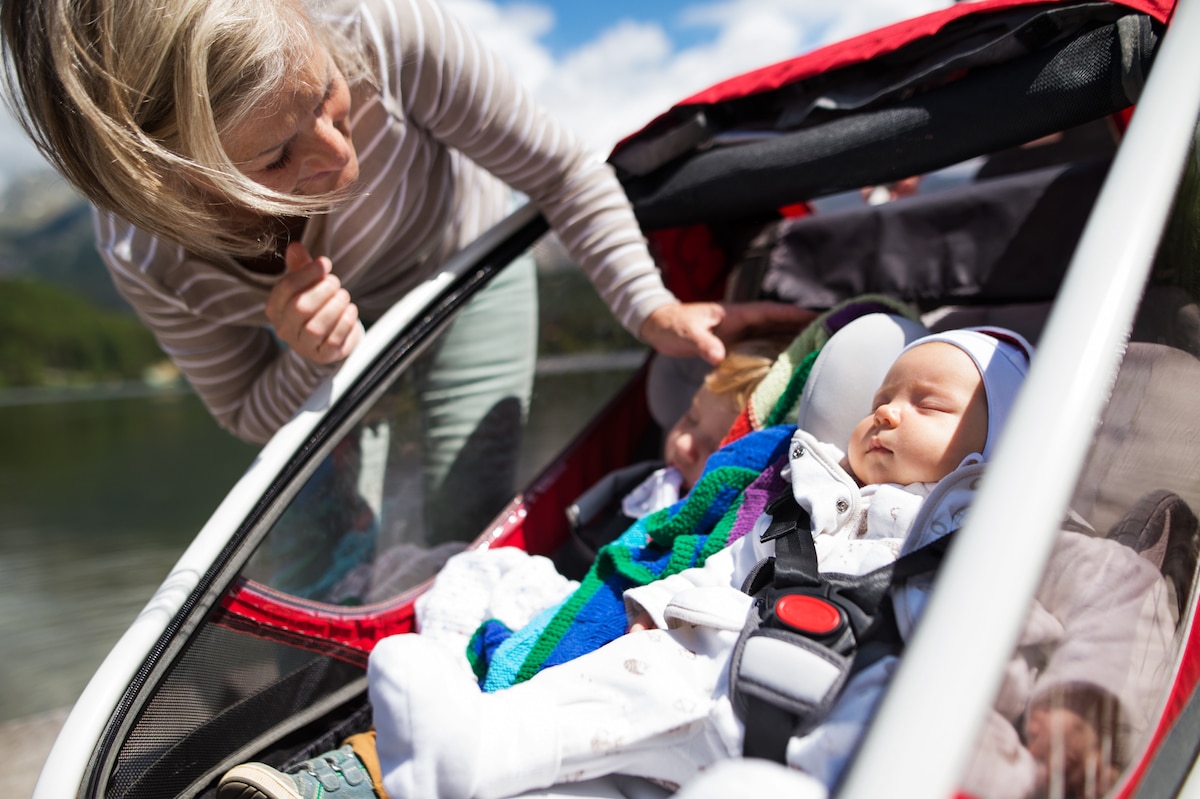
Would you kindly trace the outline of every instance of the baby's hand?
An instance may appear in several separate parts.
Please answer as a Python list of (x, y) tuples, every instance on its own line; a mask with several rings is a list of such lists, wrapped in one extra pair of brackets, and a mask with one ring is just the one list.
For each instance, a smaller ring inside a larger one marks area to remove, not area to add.
[[(1111, 740), (1106, 740), (1094, 724), (1073, 709), (1062, 706), (1043, 704), (1030, 709), (1026, 717), (1027, 745), (1037, 764), (1037, 796), (1063, 796), (1089, 799), (1106, 794), (1119, 777), (1119, 772), (1111, 762)], [(1061, 789), (1052, 791), (1051, 787), (1060, 785)]]
[(630, 621), (628, 629), (629, 633), (656, 629), (656, 625), (649, 612), (642, 610)]

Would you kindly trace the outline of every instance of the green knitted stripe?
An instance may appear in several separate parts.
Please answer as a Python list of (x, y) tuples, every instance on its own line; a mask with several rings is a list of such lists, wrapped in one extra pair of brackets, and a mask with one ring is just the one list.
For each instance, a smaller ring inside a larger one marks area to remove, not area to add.
[(698, 557), (697, 565), (701, 565), (711, 556), (728, 545), (728, 537), (735, 523), (746, 495), (742, 492), (715, 526), (705, 542)]
[(646, 529), (648, 535), (655, 544), (665, 547), (670, 545), (677, 536), (692, 533), (697, 527), (704, 515), (714, 504), (720, 491), (727, 488), (743, 491), (759, 474), (756, 470), (738, 466), (722, 466), (707, 472), (688, 494), (684, 507), (675, 515), (666, 519), (656, 516), (648, 517)]
[(646, 530), (648, 537), (659, 546), (669, 546), (676, 536), (692, 532), (699, 523), (707, 510), (716, 501), (718, 493), (726, 484), (724, 472), (728, 467), (721, 467), (707, 472), (688, 493), (684, 504), (674, 516), (667, 514), (657, 515), (647, 519)]
[(470, 667), (475, 676), (477, 681), (482, 681), (486, 676), (489, 666), (489, 660), (482, 654), (483, 647), (477, 642), (484, 636), (486, 625), (481, 623), (472, 635), (466, 648), (466, 656)]
[(634, 585), (643, 585), (658, 579), (663, 575), (647, 565), (635, 559), (633, 550), (626, 548), (616, 548), (608, 553), (601, 553), (600, 557), (606, 557), (612, 573), (618, 574), (630, 581)]
[(674, 539), (671, 557), (667, 565), (659, 575), (658, 579), (680, 572), (692, 567), (702, 567), (709, 557), (724, 548), (728, 542), (728, 537), (744, 500), (744, 493), (739, 493), (725, 513), (706, 536), (702, 534), (690, 534), (678, 536)]
[(611, 561), (602, 556), (607, 546), (601, 549), (600, 555), (579, 586), (557, 611), (544, 630), (538, 637), (518, 672), (515, 682), (522, 682), (536, 675), (545, 661), (561, 641), (582, 608), (603, 585), (612, 572)]
[[(705, 558), (722, 547), (741, 501), (744, 490), (760, 473), (746, 467), (726, 466), (709, 471), (689, 494), (683, 508), (672, 517), (666, 508), (646, 517), (644, 524), (655, 545), (671, 548), (671, 556), (663, 571), (656, 571), (634, 559), (632, 547), (615, 542), (601, 548), (592, 568), (585, 576), (580, 585), (556, 612), (534, 644), (518, 672), (517, 681), (524, 681), (536, 674), (569, 630), (579, 612), (611, 576), (618, 573), (635, 585), (644, 585), (694, 566), (701, 566)], [(692, 532), (716, 499), (719, 490), (731, 487), (740, 493), (731, 503), (731, 512), (727, 511), (719, 521), (723, 531), (710, 547), (706, 541), (699, 559), (693, 558), (701, 537)]]
[(659, 575), (659, 579), (678, 573), (692, 566), (699, 566), (703, 564), (696, 561), (695, 556), (702, 534), (687, 534), (678, 536), (672, 541), (671, 555), (668, 562)]
[(481, 636), (484, 626), (481, 624), (473, 633), (466, 649), (466, 654), (470, 668), (478, 681), (482, 680), (486, 675), (487, 667), (486, 659), (478, 655), (476, 643)]
[(764, 427), (768, 427), (780, 424), (792, 417), (794, 409), (798, 406), (801, 395), (815, 362), (820, 353), (819, 349), (811, 352), (803, 358), (800, 364), (794, 371), (784, 391), (769, 415)]

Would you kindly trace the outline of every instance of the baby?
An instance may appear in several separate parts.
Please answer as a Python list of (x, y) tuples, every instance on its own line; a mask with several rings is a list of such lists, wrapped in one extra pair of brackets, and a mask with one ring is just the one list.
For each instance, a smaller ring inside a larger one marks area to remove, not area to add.
[[(369, 677), (383, 787), (391, 797), (500, 797), (539, 787), (613, 773), (625, 773), (681, 784), (716, 762), (741, 755), (744, 730), (730, 703), (727, 677), (732, 652), (753, 600), (739, 589), (750, 570), (773, 551), (775, 542), (759, 540), (772, 519), (764, 514), (754, 531), (698, 567), (625, 592), (632, 633), (570, 662), (544, 670), (525, 683), (484, 695), (440, 646), (417, 635), (397, 636), (380, 641), (371, 658)], [(1027, 368), (1029, 345), (1010, 332), (971, 330), (928, 336), (906, 347), (883, 379), (870, 412), (856, 427), (844, 451), (797, 430), (786, 472), (797, 503), (809, 513), (821, 571), (861, 574), (890, 563), (900, 554), (960, 526), (985, 460), (991, 453)], [(883, 659), (853, 678), (854, 701), (845, 704), (837, 725), (822, 725), (787, 748), (789, 763), (829, 783), (838, 775), (894, 666), (895, 657)], [(284, 775), (254, 764), (233, 769), (222, 781), (230, 796), (300, 797), (306, 774)], [(895, 596), (897, 621), (902, 630), (912, 625), (924, 595), (919, 591)]]

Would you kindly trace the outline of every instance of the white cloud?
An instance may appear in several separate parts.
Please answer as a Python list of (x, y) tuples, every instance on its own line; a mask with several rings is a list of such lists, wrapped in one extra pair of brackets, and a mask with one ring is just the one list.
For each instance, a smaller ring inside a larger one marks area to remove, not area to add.
[[(603, 154), (618, 140), (644, 125), (672, 104), (716, 82), (850, 36), (948, 5), (951, 0), (855, 0), (838, 4), (823, 0), (726, 0), (687, 7), (675, 20), (684, 27), (699, 27), (713, 32), (709, 41), (675, 51), (667, 31), (659, 24), (618, 21), (556, 63), (539, 39), (547, 28), (504, 18), (513, 14), (513, 6), (506, 6), (504, 15), (488, 0), (447, 0), (447, 4), (476, 30), (484, 41), (503, 55), (541, 103)], [(536, 6), (522, 6), (522, 13), (544, 25), (547, 17), (538, 15)]]
[[(557, 22), (553, 8), (533, 2), (505, 4), (503, 9), (489, 0), (445, 0), (445, 4), (503, 58), (539, 101), (602, 155), (619, 139), (635, 131), (676, 102), (720, 80), (886, 24), (947, 5), (952, 0), (853, 0), (844, 3), (827, 0), (721, 0), (687, 7), (673, 22), (713, 32), (705, 43), (676, 50), (662, 24), (616, 21), (579, 47), (558, 60), (540, 40)], [(7, 113), (0, 114), (0, 175), (10, 175), (43, 161)]]
[(538, 38), (550, 31), (556, 23), (554, 11), (546, 6), (522, 3), (507, 4), (503, 9), (488, 0), (445, 0), (444, 5), (486, 42), (488, 46), (508, 64), (527, 86), (536, 86), (555, 69), (553, 58), (547, 48), (537, 42)]
[(685, 24), (706, 26), (718, 29), (727, 40), (751, 44), (767, 31), (771, 31), (768, 42), (785, 42), (791, 50), (772, 54), (772, 58), (780, 59), (846, 38), (949, 5), (952, 0), (857, 0), (840, 3), (823, 0), (725, 0), (689, 7), (681, 16)]

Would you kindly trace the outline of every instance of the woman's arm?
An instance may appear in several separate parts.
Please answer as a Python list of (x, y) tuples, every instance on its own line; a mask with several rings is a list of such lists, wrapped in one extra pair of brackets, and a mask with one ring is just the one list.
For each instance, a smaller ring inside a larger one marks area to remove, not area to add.
[(406, 114), (441, 141), (458, 150), (509, 185), (526, 194), (540, 208), (574, 260), (578, 262), (621, 324), (660, 352), (676, 355), (698, 355), (715, 364), (724, 356), (724, 344), (751, 333), (799, 328), (816, 314), (783, 304), (757, 303), (730, 306), (713, 303), (680, 304), (664, 286), (627, 199), (610, 167), (585, 149), (573, 133), (538, 106), (501, 61), (478, 41), (474, 34), (437, 4), (423, 0), (378, 0), (380, 30), (393, 30), (400, 39), (393, 44), (391, 84), (395, 86)]
[[(281, 345), (267, 326), (263, 308), (269, 288), (257, 291), (213, 268), (190, 269), (180, 248), (155, 239), (112, 215), (96, 214), (97, 244), (116, 286), (185, 377), (220, 425), (246, 441), (264, 443), (296, 410), (323, 379), (337, 368), (337, 363), (318, 364)], [(187, 282), (170, 290), (153, 278), (164, 261), (178, 262), (173, 270)]]
[(480, 42), (474, 33), (440, 5), (428, 0), (375, 0), (364, 13), (377, 15), (376, 27), (382, 32), (391, 72), (386, 76), (408, 119), (445, 144), (456, 149), (512, 187), (524, 193), (541, 209), (573, 258), (577, 260), (621, 323), (636, 335), (651, 312), (674, 301), (650, 257), (627, 200), (609, 166), (585, 150), (573, 133), (538, 106), (501, 60)]

